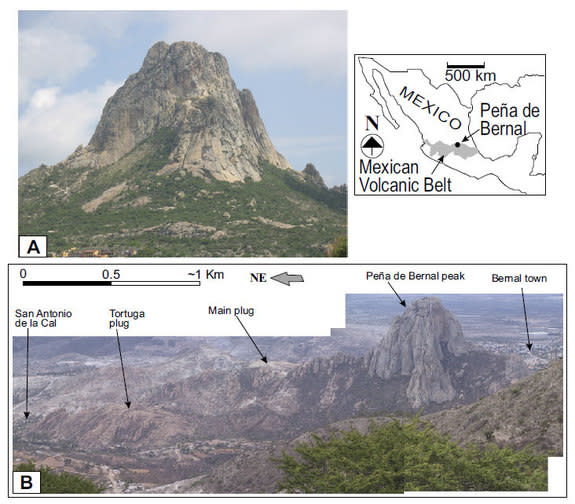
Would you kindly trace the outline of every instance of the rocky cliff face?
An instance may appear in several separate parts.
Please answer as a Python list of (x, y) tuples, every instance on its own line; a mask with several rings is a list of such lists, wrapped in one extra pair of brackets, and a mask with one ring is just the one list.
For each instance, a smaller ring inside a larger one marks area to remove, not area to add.
[(226, 59), (221, 54), (210, 52), (194, 42), (177, 42), (170, 45), (159, 41), (149, 51), (139, 71), (129, 77), (126, 81), (107, 102), (94, 135), (86, 147), (77, 149), (65, 162), (71, 167), (100, 167), (113, 164), (162, 127), (178, 131), (178, 140), (169, 155), (169, 161), (163, 172), (179, 169), (197, 176), (209, 175), (224, 182), (243, 181), (247, 178), (260, 179), (259, 159), (263, 159), (282, 169), (290, 169), (285, 159), (274, 149), (261, 119), (254, 99), (249, 90), (238, 91), (231, 77)]
[[(472, 393), (472, 380), (462, 379), (465, 375), (460, 372), (469, 365), (466, 375), (481, 371), (477, 364), (482, 362), (497, 369), (489, 379), (496, 380), (491, 386), (493, 391), (495, 382), (503, 384), (506, 379), (510, 380), (524, 377), (527, 371), (517, 359), (494, 359), (493, 355), (481, 351), (465, 341), (461, 325), (454, 315), (445, 309), (439, 299), (432, 297), (425, 297), (416, 301), (409, 306), (402, 315), (395, 318), (390, 329), (369, 357), (369, 373), (385, 380), (401, 376), (408, 377), (409, 381), (406, 390), (407, 399), (411, 407), (417, 409), (433, 403), (447, 403)], [(474, 386), (479, 387), (481, 383), (486, 384), (487, 377), (474, 374), (479, 381)]]

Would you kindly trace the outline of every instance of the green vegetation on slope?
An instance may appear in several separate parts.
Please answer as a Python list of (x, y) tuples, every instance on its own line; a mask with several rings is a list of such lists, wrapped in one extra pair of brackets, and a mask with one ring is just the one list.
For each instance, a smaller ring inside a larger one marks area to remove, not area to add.
[(417, 419), (405, 423), (395, 420), (382, 425), (372, 425), (369, 433), (362, 434), (354, 430), (334, 436), (327, 440), (314, 435), (313, 442), (296, 446), (296, 456), (285, 454), (277, 461), (285, 476), (278, 489), (294, 493), (402, 493), (406, 491), (543, 491), (547, 489), (547, 457), (529, 449), (517, 450), (490, 445), (480, 449), (472, 446), (464, 448), (458, 446), (447, 437), (437, 434), (430, 425)]
[[(111, 251), (113, 255), (124, 255), (122, 251), (134, 248), (139, 256), (321, 256), (326, 254), (329, 244), (345, 231), (346, 215), (346, 198), (344, 194), (326, 190), (305, 181), (293, 173), (279, 169), (262, 160), (260, 164), (262, 180), (233, 183), (218, 181), (211, 178), (194, 177), (178, 168), (163, 174), (157, 174), (169, 162), (168, 158), (178, 134), (170, 129), (161, 129), (117, 162), (107, 167), (94, 169), (64, 167), (60, 165), (35, 170), (20, 180), (20, 234), (48, 234), (50, 252), (60, 254), (74, 247), (81, 249), (91, 248)], [(111, 187), (120, 187), (118, 194), (102, 202), (94, 210), (86, 211), (81, 206), (100, 197)]]
[(70, 493), (77, 494), (88, 494), (101, 493), (104, 489), (89, 479), (79, 475), (64, 472), (60, 473), (53, 472), (51, 468), (44, 466), (37, 467), (32, 463), (23, 463), (14, 467), (14, 472), (34, 472), (39, 471), (41, 474), (40, 479), (41, 489), (41, 493), (62, 494)]

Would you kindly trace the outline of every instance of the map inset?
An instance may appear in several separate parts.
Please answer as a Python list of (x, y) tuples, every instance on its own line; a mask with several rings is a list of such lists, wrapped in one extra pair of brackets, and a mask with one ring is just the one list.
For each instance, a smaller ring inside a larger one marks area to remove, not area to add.
[[(356, 123), (355, 170), (355, 195), (544, 195), (546, 191), (545, 144), (545, 55), (356, 55), (355, 84), (355, 119)], [(375, 148), (374, 138), (380, 138), (381, 147)]]

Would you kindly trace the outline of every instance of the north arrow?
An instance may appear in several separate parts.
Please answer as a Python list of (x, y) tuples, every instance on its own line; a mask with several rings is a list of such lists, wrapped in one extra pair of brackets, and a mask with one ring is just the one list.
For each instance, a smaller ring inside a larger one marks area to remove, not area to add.
[(376, 137), (371, 136), (362, 146), (362, 148), (368, 148), (371, 150), (370, 155), (374, 156), (373, 155), (373, 150), (376, 149), (381, 149), (383, 146), (374, 138)]
[(388, 280), (388, 283), (391, 288), (399, 300), (400, 304), (404, 307), (406, 307), (406, 303), (405, 300), (401, 299), (401, 298), (395, 290), (390, 282)]
[(532, 348), (532, 343), (530, 342), (530, 338), (528, 324), (526, 309), (525, 300), (524, 295), (523, 288), (521, 288), (523, 307), (525, 322), (528, 342), (525, 344), (530, 352)]
[(289, 274), (286, 272), (279, 274), (271, 277), (272, 279), (285, 285), (290, 286), (291, 281), (292, 282), (304, 282), (303, 276), (298, 274)]
[(122, 374), (126, 398), (125, 404), (129, 410), (131, 405), (131, 401), (129, 401), (127, 386), (126, 380), (123, 360), (118, 329), (116, 329), (117, 341), (120, 358)]
[(239, 317), (235, 315), (236, 318), (253, 344), (257, 350), (260, 355), (263, 362), (267, 364), (267, 358), (260, 350), (242, 322)]
[(431, 173), (433, 176), (433, 174), (440, 164), (443, 163), (444, 159), (444, 155), (442, 155), (438, 160), (438, 161), (435, 167)]
[(466, 142), (471, 139), (471, 137), (479, 131), (481, 131), (478, 129), (472, 133), (468, 136), (464, 136), (464, 139), (463, 137), (462, 142)]
[(29, 342), (30, 340), (29, 329), (27, 329), (26, 350), (26, 373), (25, 396), (25, 408), (24, 415), (26, 419), (30, 416), (30, 412), (28, 408), (29, 390)]

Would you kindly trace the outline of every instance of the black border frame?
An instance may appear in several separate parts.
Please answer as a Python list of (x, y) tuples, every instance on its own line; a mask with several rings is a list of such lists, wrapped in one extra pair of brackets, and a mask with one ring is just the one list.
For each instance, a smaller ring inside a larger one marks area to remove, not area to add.
[[(569, 486), (568, 469), (568, 350), (568, 263), (562, 263), (443, 263), (385, 263), (351, 262), (281, 262), (259, 263), (255, 261), (237, 262), (223, 262), (201, 260), (197, 262), (152, 263), (104, 261), (100, 263), (86, 262), (64, 263), (42, 263), (12, 262), (7, 264), (7, 288), (6, 311), (9, 311), (10, 277), (10, 267), (27, 266), (67, 266), (71, 265), (90, 266), (102, 265), (129, 266), (195, 266), (199, 265), (230, 266), (362, 266), (547, 266), (564, 266), (565, 274), (565, 326), (563, 330), (564, 349), (563, 356), (565, 403), (563, 414), (563, 434), (565, 466), (565, 494), (558, 496), (548, 496), (533, 492), (534, 495), (486, 495), (446, 495), (446, 491), (440, 496), (426, 495), (384, 494), (367, 495), (357, 494), (338, 494), (334, 495), (314, 494), (197, 494), (154, 494), (150, 495), (140, 494), (73, 494), (69, 495), (59, 494), (54, 495), (44, 494), (11, 494), (12, 472), (11, 458), (12, 452), (12, 440), (10, 436), (10, 425), (12, 409), (10, 403), (6, 409), (8, 434), (7, 467), (7, 498), (45, 498), (49, 499), (82, 498), (110, 499), (129, 498), (159, 499), (204, 498), (237, 498), (241, 499), (282, 498), (342, 499), (357, 498), (367, 499), (380, 498), (425, 499), (567, 499)], [(7, 331), (7, 400), (12, 401), (12, 391), (10, 387), (10, 373), (12, 369), (12, 355), (10, 351), (10, 320), (8, 316), (6, 321)]]
[[(430, 197), (458, 197), (462, 196), (469, 197), (489, 197), (493, 196), (502, 197), (547, 197), (547, 53), (354, 53), (353, 86), (354, 90), (353, 103), (354, 144), (353, 149), (353, 196), (392, 197), (415, 197), (419, 196)], [(420, 193), (416, 194), (411, 193), (401, 194), (393, 193), (387, 194), (367, 193), (358, 193), (356, 186), (357, 179), (356, 174), (356, 155), (357, 145), (356, 116), (356, 82), (357, 58), (362, 56), (371, 56), (375, 57), (394, 56), (536, 56), (544, 58), (544, 98), (545, 116), (544, 121), (545, 133), (544, 137), (545, 145), (545, 154), (544, 158), (545, 170), (545, 179), (544, 184), (545, 190), (543, 194), (518, 194), (514, 193), (504, 194), (499, 193), (495, 194), (483, 193), (431, 194)]]
[[(48, 251), (49, 253), (49, 239), (48, 235), (22, 235), (18, 234), (18, 258), (29, 260), (28, 259), (45, 259), (49, 258)], [(24, 238), (26, 237), (35, 238), (40, 237), (44, 237), (46, 240), (46, 255), (44, 256), (33, 257), (31, 256), (25, 256), (21, 255), (20, 240), (20, 238)]]

